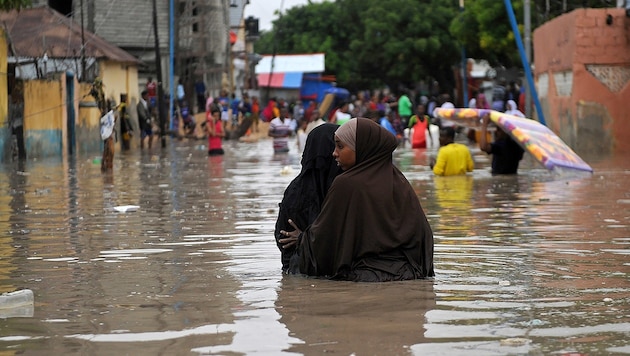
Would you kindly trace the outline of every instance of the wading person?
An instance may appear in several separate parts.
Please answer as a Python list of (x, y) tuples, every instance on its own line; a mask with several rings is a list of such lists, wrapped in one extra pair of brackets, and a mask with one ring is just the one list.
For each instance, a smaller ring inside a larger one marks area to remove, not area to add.
[(288, 272), (290, 257), (295, 253), (295, 247), (284, 249), (279, 240), (285, 237), (281, 231), (294, 229), (288, 224), (289, 218), (298, 226), (308, 226), (313, 222), (319, 213), (323, 202), (328, 190), (336, 176), (342, 172), (332, 155), (335, 148), (334, 133), (339, 126), (335, 124), (325, 123), (315, 128), (308, 134), (301, 161), (302, 168), (300, 172), (287, 187), (282, 200), (279, 205), (279, 212), (275, 228), (275, 238), (281, 253), (282, 268), (283, 272)]
[(122, 141), (121, 145), (123, 150), (129, 150), (130, 148), (131, 139), (133, 136), (133, 129), (130, 118), (127, 106), (127, 94), (121, 94), (120, 97), (121, 102), (118, 107), (118, 111), (120, 123), (120, 129), (121, 133)]
[(425, 114), (425, 106), (422, 104), (418, 104), (416, 110), (416, 114), (411, 117), (409, 121), (408, 128), (413, 130), (411, 139), (412, 143), (412, 148), (427, 148), (427, 132), (432, 145), (433, 143), (433, 138), (430, 131), (430, 120), (429, 116)]
[(223, 125), (220, 118), (221, 110), (220, 108), (214, 105), (210, 105), (210, 110), (207, 114), (205, 127), (208, 138), (208, 156), (224, 155), (224, 151), (222, 147), (222, 141), (225, 136), (225, 132), (223, 129)]
[(150, 149), (152, 146), (153, 137), (152, 126), (152, 121), (150, 105), (148, 101), (149, 99), (148, 93), (145, 89), (141, 94), (141, 97), (137, 105), (138, 122), (141, 133), (140, 142), (140, 146), (142, 150), (145, 146), (145, 141), (147, 141), (147, 147)]
[(430, 166), (434, 174), (441, 176), (463, 175), (469, 172), (473, 172), (474, 164), (469, 148), (463, 144), (454, 142), (455, 134), (455, 129), (452, 127), (446, 127), (440, 130), (440, 146), (436, 160), (431, 161)]
[(274, 153), (285, 153), (289, 151), (289, 137), (293, 135), (293, 130), (294, 128), (292, 120), (289, 116), (288, 111), (285, 107), (280, 110), (280, 115), (272, 120), (271, 121), (269, 126), (268, 135), (273, 138), (273, 145)]
[(396, 137), (370, 119), (356, 118), (339, 127), (335, 134), (336, 147), (333, 155), (344, 172), (335, 178), (326, 196), (320, 213), (315, 221), (303, 231), (292, 221), (293, 231), (280, 231), (287, 237), (279, 241), (286, 249), (296, 246), (296, 255), (293, 259), (300, 273), (308, 275), (341, 280), (372, 282), (418, 279), (434, 276), (433, 257), (433, 235), (416, 193), (400, 170), (393, 165), (392, 154), (397, 146)]
[(110, 101), (105, 99), (102, 80), (100, 78), (96, 78), (93, 83), (89, 94), (95, 99), (101, 114), (100, 123), (100, 134), (103, 141), (103, 153), (101, 161), (101, 171), (105, 172), (113, 170), (114, 148), (116, 133), (114, 129), (116, 122), (116, 116), (111, 108), (111, 104)]
[(487, 131), (490, 120), (489, 115), (485, 115), (483, 118), (481, 133), (479, 144), (480, 149), (489, 154), (492, 154), (492, 161), (491, 166), (493, 175), (510, 174), (517, 174), (519, 163), (523, 156), (524, 151), (518, 143), (517, 143), (504, 131), (501, 128), (497, 127), (494, 135), (494, 143), (487, 142)]

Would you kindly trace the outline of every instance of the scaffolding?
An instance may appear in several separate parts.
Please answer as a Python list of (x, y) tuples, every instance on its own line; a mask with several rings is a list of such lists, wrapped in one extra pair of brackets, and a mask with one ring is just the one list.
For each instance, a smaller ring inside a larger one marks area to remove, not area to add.
[(229, 37), (229, 0), (177, 0), (178, 7), (176, 13), (176, 47), (175, 51), (176, 67), (176, 75), (184, 81), (186, 88), (191, 88), (196, 79), (202, 78), (206, 86), (208, 95), (218, 96), (221, 89), (225, 88), (225, 83), (229, 69), (230, 48)]

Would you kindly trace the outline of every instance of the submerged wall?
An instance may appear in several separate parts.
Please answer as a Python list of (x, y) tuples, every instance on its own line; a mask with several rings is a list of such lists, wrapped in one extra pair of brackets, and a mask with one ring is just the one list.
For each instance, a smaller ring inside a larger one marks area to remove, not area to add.
[(65, 81), (65, 76), (60, 80), (30, 80), (24, 82), (24, 135), (27, 158), (37, 158), (57, 156), (62, 157), (66, 143), (65, 135), (66, 131), (66, 108)]
[(606, 9), (578, 9), (554, 19), (535, 30), (533, 35), (535, 72), (538, 93), (546, 120), (548, 126), (579, 154), (594, 153), (630, 152), (630, 112), (627, 108), (630, 101), (630, 19), (622, 8), (608, 8)]

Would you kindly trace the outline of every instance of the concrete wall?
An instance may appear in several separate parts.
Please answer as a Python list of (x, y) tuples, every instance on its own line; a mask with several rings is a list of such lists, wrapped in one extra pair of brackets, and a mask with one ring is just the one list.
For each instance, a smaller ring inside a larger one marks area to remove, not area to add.
[[(114, 101), (116, 105), (120, 104), (120, 94), (124, 93), (128, 94), (128, 107), (131, 117), (131, 121), (134, 128), (135, 134), (131, 144), (132, 149), (139, 147), (139, 139), (140, 135), (136, 111), (136, 106), (139, 100), (140, 95), (139, 91), (138, 72), (137, 66), (133, 65), (122, 64), (117, 62), (105, 61), (99, 63), (103, 81), (105, 94), (106, 98)], [(117, 151), (120, 147), (121, 141), (118, 141), (116, 145)], [(119, 133), (120, 122), (118, 120), (117, 125), (117, 129)]]
[(63, 155), (66, 142), (66, 112), (65, 78), (65, 74), (58, 80), (32, 80), (24, 82), (24, 133), (27, 158), (39, 158)]
[(77, 111), (76, 144), (77, 154), (84, 156), (101, 156), (103, 145), (100, 135), (100, 112), (93, 97), (89, 95), (91, 84), (85, 83), (81, 83), (77, 89), (78, 99), (77, 105), (78, 107)]
[[(62, 157), (66, 155), (68, 150), (66, 83), (66, 74), (60, 74), (55, 80), (33, 80), (24, 82), (24, 133), (27, 158)], [(91, 83), (78, 83), (75, 78), (73, 82), (74, 88), (74, 97), (70, 101), (74, 107), (75, 117), (75, 142), (76, 154), (84, 156), (99, 156), (102, 152), (102, 141), (100, 137), (100, 112), (95, 105), (94, 100), (89, 94)], [(132, 116), (132, 122), (137, 128), (137, 120), (135, 107), (138, 100), (138, 86), (137, 67), (105, 61), (99, 64), (105, 88), (106, 97), (114, 100), (118, 105), (121, 93), (128, 93), (130, 100), (130, 112)], [(11, 133), (6, 128), (6, 114), (1, 116), (4, 124), (2, 128), (3, 137), (11, 138)], [(10, 148), (5, 144), (0, 146), (3, 150), (3, 156), (5, 160), (9, 158)], [(132, 147), (139, 146), (139, 132), (135, 136)], [(6, 107), (6, 83), (3, 87), (5, 95), (4, 103)], [(0, 66), (2, 56), (0, 51)]]
[(554, 19), (534, 31), (534, 59), (537, 88), (547, 125), (578, 153), (597, 153), (630, 152), (630, 111), (626, 109), (630, 98), (630, 18), (626, 17), (624, 9), (609, 8), (607, 9), (578, 9)]

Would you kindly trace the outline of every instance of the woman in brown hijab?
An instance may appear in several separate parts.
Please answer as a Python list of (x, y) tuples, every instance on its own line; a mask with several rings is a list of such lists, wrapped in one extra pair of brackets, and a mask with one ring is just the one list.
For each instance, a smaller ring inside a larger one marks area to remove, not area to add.
[(397, 146), (397, 140), (393, 135), (372, 120), (360, 118), (350, 120), (335, 132), (336, 147), (333, 155), (344, 172), (335, 179), (324, 201), (321, 212), (315, 221), (303, 231), (291, 221), (294, 231), (280, 231), (286, 238), (278, 240), (288, 249), (297, 244), (296, 255), (292, 258), (290, 270), (313, 276), (326, 277), (333, 279), (372, 282), (417, 279), (434, 276), (433, 259), (433, 234), (415, 192), (400, 170), (393, 165), (392, 153)]

